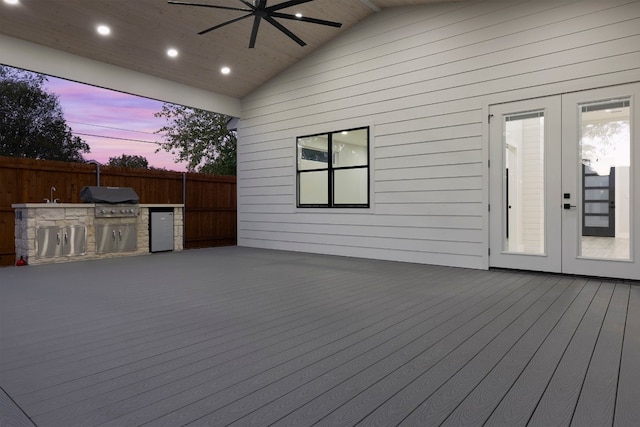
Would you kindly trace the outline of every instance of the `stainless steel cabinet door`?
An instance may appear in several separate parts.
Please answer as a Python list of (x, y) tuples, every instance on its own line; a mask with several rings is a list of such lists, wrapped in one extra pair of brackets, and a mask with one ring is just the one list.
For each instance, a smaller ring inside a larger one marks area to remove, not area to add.
[(135, 251), (137, 248), (137, 239), (136, 224), (121, 224), (117, 227), (118, 251)]
[(96, 253), (103, 253), (120, 252), (135, 251), (137, 248), (137, 229), (136, 224), (101, 224), (95, 226), (96, 234)]
[(49, 258), (63, 256), (70, 256), (86, 254), (86, 226), (73, 226), (65, 227), (52, 226), (48, 227), (39, 227), (37, 230), (37, 247), (36, 258)]
[(112, 225), (96, 225), (95, 227), (96, 249), (96, 253), (100, 254), (105, 253), (115, 252), (117, 249), (117, 232), (116, 228)]
[(51, 227), (38, 227), (36, 234), (37, 243), (36, 254), (36, 258), (48, 258), (62, 256), (62, 228), (53, 226)]
[(62, 228), (62, 255), (65, 256), (81, 255), (86, 254), (86, 226), (71, 226)]

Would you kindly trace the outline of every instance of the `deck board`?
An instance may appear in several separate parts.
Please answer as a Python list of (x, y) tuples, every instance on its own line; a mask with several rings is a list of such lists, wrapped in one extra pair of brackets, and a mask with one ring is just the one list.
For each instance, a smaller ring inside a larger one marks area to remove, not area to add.
[(618, 379), (619, 380), (616, 398), (616, 407), (614, 415), (614, 425), (619, 427), (634, 426), (640, 425), (640, 406), (638, 403), (638, 396), (640, 396), (640, 332), (640, 285), (630, 287), (629, 300), (621, 360), (621, 364)]
[(623, 336), (628, 304), (629, 286), (620, 284), (615, 287), (589, 366), (572, 420), (572, 425), (577, 427), (589, 424), (596, 425), (611, 425), (614, 417), (615, 401)]
[(227, 247), (75, 263), (0, 269), (0, 385), (8, 394), (1, 404), (3, 413), (10, 412), (27, 425), (49, 426), (198, 425), (279, 426), (336, 425), (480, 425), (581, 425), (596, 420), (599, 425), (633, 426), (640, 424), (638, 361), (640, 357), (640, 289), (638, 284), (504, 270), (485, 271), (246, 248)]
[[(542, 288), (532, 284), (532, 279), (525, 277), (515, 283), (515, 289), (505, 288), (505, 291), (485, 304), (477, 304), (423, 337), (421, 341), (416, 342), (404, 351), (398, 352), (372, 366), (366, 371), (350, 379), (320, 398), (311, 402), (280, 421), (277, 425), (295, 425), (305, 419), (318, 420), (324, 425), (353, 425), (381, 404), (395, 404), (397, 399), (399, 405), (406, 403), (405, 394), (414, 392), (410, 388), (421, 375), (437, 364), (452, 366), (465, 355), (458, 351), (465, 342), (480, 330), (491, 329), (491, 325), (504, 319), (518, 310), (518, 305), (534, 297)], [(446, 368), (431, 371), (440, 376), (447, 376)], [(383, 419), (376, 415), (375, 420)], [(327, 416), (323, 414), (333, 412)]]
[[(522, 336), (505, 352), (497, 363), (493, 364), (487, 356), (480, 354), (475, 358), (482, 359), (477, 362), (473, 361), (464, 368), (467, 372), (465, 380), (467, 388), (471, 390), (453, 411), (447, 411), (445, 415), (449, 413), (442, 425), (450, 426), (465, 425), (480, 425), (484, 423), (497, 405), (503, 398), (523, 370), (573, 303), (584, 287), (585, 282), (575, 281), (569, 284), (564, 284), (567, 288)], [(482, 380), (478, 381), (474, 376), (480, 376), (484, 365), (491, 369)], [(462, 370), (456, 375), (466, 375)], [(447, 393), (443, 388), (440, 393)]]
[[(550, 326), (549, 322), (555, 323), (556, 319), (574, 297), (574, 292), (565, 293), (568, 281), (561, 280), (553, 284), (552, 288), (542, 296), (472, 358), (441, 387), (434, 393), (422, 402), (410, 415), (403, 420), (402, 425), (414, 425), (418, 423), (425, 425), (439, 425), (467, 399), (476, 386), (486, 378), (508, 353), (514, 358), (530, 356), (517, 353), (524, 347), (532, 344), (526, 341), (532, 340), (534, 346), (537, 341), (537, 334), (544, 334)], [(476, 415), (476, 407), (464, 415)], [(461, 420), (456, 420), (453, 425), (459, 425)], [(497, 372), (500, 377), (505, 372)], [(466, 424), (477, 424), (477, 421)]]
[(5, 427), (35, 427), (35, 425), (27, 416), (3, 390), (0, 387), (0, 426)]
[(603, 321), (615, 287), (612, 283), (602, 283), (590, 306), (575, 333), (570, 343), (530, 420), (528, 425), (537, 426), (546, 426), (556, 423), (563, 425), (570, 424), (583, 384), (584, 380)]
[[(465, 300), (461, 305), (458, 301), (465, 295), (460, 295), (430, 310), (425, 311), (403, 323), (397, 324), (375, 335), (368, 335), (360, 341), (352, 340), (355, 344), (334, 353), (329, 357), (319, 360), (284, 378), (267, 379), (270, 383), (255, 394), (247, 390), (242, 391), (244, 383), (232, 391), (240, 396), (230, 404), (211, 407), (213, 398), (199, 403), (198, 408), (186, 407), (168, 417), (167, 423), (159, 424), (169, 426), (184, 422), (207, 423), (211, 425), (224, 425), (235, 422), (241, 425), (249, 424), (248, 420), (242, 419), (244, 414), (251, 412), (256, 408), (267, 407), (268, 413), (253, 414), (251, 419), (263, 423), (274, 421), (291, 411), (291, 407), (301, 406), (301, 399), (309, 399), (308, 392), (319, 393), (331, 387), (334, 383), (369, 367), (377, 360), (397, 352), (404, 346), (412, 343), (445, 319), (467, 311), (489, 292), (495, 292), (495, 288), (491, 287), (485, 290), (480, 282), (472, 291), (476, 294)], [(276, 404), (271, 403), (278, 397), (283, 398)], [(225, 392), (225, 399), (229, 399), (229, 394)], [(303, 391), (299, 385), (304, 385)]]
[[(198, 391), (190, 390), (197, 386), (206, 387), (209, 380), (215, 379), (218, 387), (227, 383), (232, 384), (238, 376), (249, 375), (252, 369), (257, 369), (268, 363), (276, 363), (283, 358), (306, 352), (314, 348), (309, 345), (321, 347), (323, 342), (328, 342), (336, 336), (349, 332), (340, 321), (350, 317), (354, 321), (350, 328), (355, 329), (373, 321), (374, 313), (381, 315), (385, 313), (371, 303), (367, 308), (367, 315), (357, 323), (348, 309), (336, 304), (333, 309), (340, 311), (339, 315), (332, 314), (327, 321), (335, 325), (330, 329), (325, 325), (313, 325), (302, 331), (296, 331), (296, 335), (283, 345), (285, 338), (270, 331), (269, 333), (261, 332), (260, 337), (246, 337), (245, 342), (251, 341), (251, 348), (239, 348), (239, 351), (233, 351), (227, 346), (220, 358), (213, 354), (209, 354), (201, 360), (202, 363), (190, 364), (180, 371), (176, 365), (165, 375), (147, 376), (146, 380), (137, 382), (126, 390), (117, 389), (108, 394), (99, 396), (92, 402), (101, 407), (110, 402), (119, 408), (118, 402), (123, 401), (129, 395), (135, 396), (135, 402), (146, 402), (157, 398), (161, 405), (165, 405), (163, 393), (183, 393), (188, 395)], [(293, 321), (289, 327), (291, 331), (305, 327)], [(254, 347), (258, 342), (265, 342), (266, 346), (257, 351)], [(84, 416), (74, 415), (81, 425), (84, 421)], [(90, 409), (85, 401), (81, 410)], [(170, 384), (171, 388), (159, 389), (165, 384)], [(382, 299), (389, 292), (385, 290), (382, 294)], [(327, 310), (323, 308), (322, 312), (326, 318)], [(177, 397), (173, 403), (180, 402)], [(363, 300), (371, 300), (370, 296)]]
[(568, 345), (598, 289), (600, 285), (599, 281), (589, 281), (582, 289), (579, 295), (530, 360), (513, 383), (507, 393), (495, 407), (485, 423), (486, 427), (505, 426), (519, 426), (526, 425), (537, 405)]

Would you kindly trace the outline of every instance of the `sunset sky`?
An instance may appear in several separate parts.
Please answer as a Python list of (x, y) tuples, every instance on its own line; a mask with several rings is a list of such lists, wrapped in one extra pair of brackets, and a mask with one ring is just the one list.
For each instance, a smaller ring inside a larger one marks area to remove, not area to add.
[(73, 82), (49, 76), (46, 85), (47, 91), (57, 95), (64, 112), (65, 119), (75, 134), (90, 144), (91, 152), (83, 156), (88, 160), (95, 160), (103, 164), (107, 163), (110, 157), (118, 157), (123, 154), (144, 156), (151, 166), (177, 171), (185, 171), (185, 164), (176, 164), (171, 154), (164, 151), (155, 153), (157, 146), (156, 142), (162, 141), (161, 136), (153, 133), (166, 125), (165, 118), (155, 118), (153, 114), (161, 110), (163, 102)]

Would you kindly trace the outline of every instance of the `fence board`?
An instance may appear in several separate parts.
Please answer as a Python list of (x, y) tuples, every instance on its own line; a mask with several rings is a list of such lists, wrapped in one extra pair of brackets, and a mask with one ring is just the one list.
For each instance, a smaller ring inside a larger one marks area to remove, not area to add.
[[(236, 178), (188, 173), (184, 173), (186, 194), (183, 194), (183, 174), (179, 172), (100, 166), (100, 185), (105, 186), (125, 186), (134, 188), (143, 204), (185, 203), (185, 248), (196, 248), (235, 245), (237, 240), (236, 223), (237, 214), (236, 193)], [(17, 203), (41, 203), (52, 197), (63, 203), (81, 203), (79, 195), (82, 186), (97, 185), (97, 165), (20, 158), (0, 157), (0, 266), (13, 265), (15, 261), (14, 227), (15, 215), (11, 205)], [(52, 186), (57, 190), (52, 193)]]

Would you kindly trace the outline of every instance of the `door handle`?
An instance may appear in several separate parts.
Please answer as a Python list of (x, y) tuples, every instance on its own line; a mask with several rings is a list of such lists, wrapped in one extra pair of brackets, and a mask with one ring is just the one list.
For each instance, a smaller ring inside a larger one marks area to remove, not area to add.
[(565, 203), (563, 206), (564, 209), (567, 210), (568, 210), (572, 208), (576, 208), (576, 205), (572, 205), (569, 203)]

